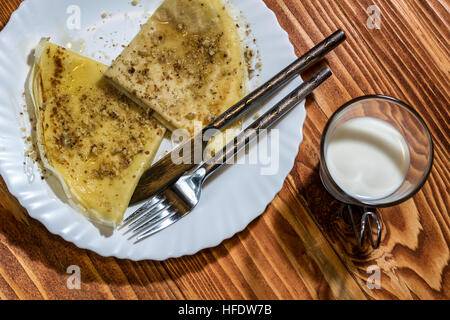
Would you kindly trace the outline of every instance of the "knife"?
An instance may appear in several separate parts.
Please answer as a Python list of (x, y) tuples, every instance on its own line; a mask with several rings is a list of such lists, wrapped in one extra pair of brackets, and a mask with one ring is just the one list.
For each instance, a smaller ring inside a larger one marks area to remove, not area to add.
[[(209, 141), (204, 139), (205, 133), (211, 130), (222, 130), (252, 111), (262, 103), (267, 100), (301, 72), (312, 66), (325, 55), (334, 49), (346, 39), (346, 35), (342, 30), (338, 30), (280, 72), (271, 79), (229, 109), (201, 131), (179, 146), (173, 151), (160, 160), (146, 171), (141, 178), (136, 188), (132, 198), (130, 204), (134, 204), (148, 199), (162, 191), (172, 184), (187, 171), (194, 168), (199, 164), (194, 161), (190, 161), (186, 163), (176, 163), (172, 160), (174, 155), (179, 158), (195, 160), (195, 154), (202, 154)], [(181, 154), (186, 150), (190, 150), (190, 154)]]

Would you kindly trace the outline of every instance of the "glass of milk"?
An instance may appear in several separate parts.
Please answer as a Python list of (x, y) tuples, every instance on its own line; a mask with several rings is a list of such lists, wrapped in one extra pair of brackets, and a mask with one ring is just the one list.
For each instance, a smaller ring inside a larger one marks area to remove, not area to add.
[[(373, 247), (378, 247), (381, 239), (381, 225), (376, 215), (375, 208), (393, 206), (407, 200), (420, 190), (430, 173), (433, 161), (433, 145), (430, 132), (422, 118), (408, 105), (396, 99), (389, 97), (376, 95), (360, 97), (349, 102), (336, 111), (327, 123), (322, 137), (321, 149), (320, 175), (325, 188), (338, 200), (347, 204), (358, 241), (362, 245), (364, 237), (366, 226), (370, 224), (370, 217), (374, 220), (377, 227), (377, 238), (374, 242), (372, 232), (368, 232)], [(357, 231), (352, 212), (359, 208), (362, 212), (361, 229)]]

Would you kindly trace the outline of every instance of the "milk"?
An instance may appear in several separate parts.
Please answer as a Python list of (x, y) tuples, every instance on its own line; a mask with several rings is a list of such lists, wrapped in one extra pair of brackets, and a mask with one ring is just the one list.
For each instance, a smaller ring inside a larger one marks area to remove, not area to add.
[(376, 118), (368, 117), (360, 117), (349, 120), (337, 128), (326, 148), (325, 155), (327, 166), (331, 176), (339, 187), (349, 195), (360, 200), (373, 200), (385, 198), (395, 192), (402, 184), (409, 169), (410, 162), (408, 146), (400, 132), (387, 122)]

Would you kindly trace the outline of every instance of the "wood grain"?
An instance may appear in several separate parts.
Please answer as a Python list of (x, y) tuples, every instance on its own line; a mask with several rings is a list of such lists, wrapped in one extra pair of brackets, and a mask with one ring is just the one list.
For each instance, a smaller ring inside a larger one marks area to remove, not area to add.
[[(91, 252), (79, 249), (47, 231), (40, 223), (28, 217), (0, 178), (0, 299), (448, 299), (450, 295), (450, 268), (449, 168), (450, 24), (449, 3), (445, 0), (418, 1), (414, 0), (266, 0), (267, 6), (275, 12), (282, 27), (287, 30), (298, 56), (340, 27), (348, 34), (348, 41), (327, 58), (335, 76), (317, 90), (313, 98), (307, 101), (308, 118), (304, 128), (304, 139), (293, 170), (286, 180), (283, 188), (264, 214), (243, 231), (215, 248), (205, 250), (193, 256), (159, 262), (150, 261), (136, 262), (101, 257)], [(352, 230), (343, 212), (343, 205), (332, 199), (322, 188), (318, 173), (320, 136), (327, 120), (340, 105), (352, 98), (374, 93), (394, 96), (407, 102), (423, 116), (433, 135), (435, 146), (435, 162), (430, 178), (422, 190), (411, 200), (399, 206), (381, 210), (384, 232), (380, 249), (357, 248)], [(66, 272), (69, 265), (80, 265), (82, 274), (82, 290), (67, 290), (66, 283), (69, 276)], [(381, 29), (368, 30), (366, 9), (375, 3), (381, 10)], [(20, 0), (4, 0), (0, 5), (0, 26), (5, 25), (11, 14), (19, 6)], [(369, 266), (378, 266), (381, 270), (381, 290), (370, 290), (366, 284)], [(311, 76), (315, 69), (304, 75)]]

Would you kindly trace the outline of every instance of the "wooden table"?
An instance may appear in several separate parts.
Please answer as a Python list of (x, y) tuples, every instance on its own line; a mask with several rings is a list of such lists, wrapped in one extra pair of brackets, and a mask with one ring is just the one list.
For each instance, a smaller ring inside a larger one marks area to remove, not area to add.
[[(282, 27), (288, 31), (297, 54), (301, 54), (337, 29), (342, 27), (349, 39), (326, 59), (335, 75), (306, 102), (308, 117), (304, 129), (304, 140), (292, 171), (283, 188), (264, 214), (243, 231), (215, 248), (204, 250), (196, 255), (162, 262), (134, 262), (102, 257), (92, 252), (80, 249), (47, 231), (43, 225), (29, 217), (0, 179), (0, 299), (297, 299), (450, 299), (450, 264), (449, 172), (450, 32), (450, 3), (445, 0), (266, 0), (267, 5), (276, 13)], [(399, 206), (381, 210), (384, 232), (380, 249), (374, 250), (367, 246), (361, 249), (356, 244), (351, 226), (343, 216), (343, 205), (333, 200), (321, 186), (318, 172), (320, 136), (327, 119), (340, 105), (355, 97), (374, 93), (389, 95), (406, 101), (423, 116), (435, 139), (435, 162), (430, 178), (422, 190), (411, 200)], [(68, 290), (66, 284), (68, 278), (67, 269), (69, 265), (80, 265), (82, 274), (81, 290)], [(18, 7), (20, 0), (3, 0), (0, 5), (0, 28), (6, 24), (12, 12)], [(374, 4), (381, 9), (381, 29), (369, 29), (367, 8)], [(366, 281), (375, 273), (367, 271), (374, 266), (381, 269), (381, 289), (370, 290)]]

